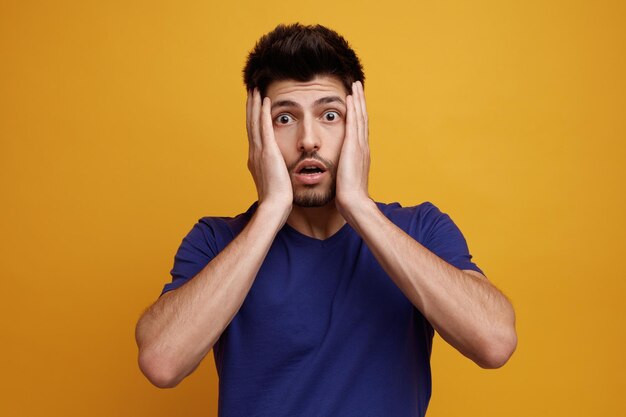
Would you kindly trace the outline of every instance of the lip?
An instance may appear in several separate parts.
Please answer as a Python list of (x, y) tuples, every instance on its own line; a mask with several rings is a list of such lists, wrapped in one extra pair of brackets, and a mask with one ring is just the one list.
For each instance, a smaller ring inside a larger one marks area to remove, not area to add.
[[(307, 159), (302, 161), (297, 165), (293, 171), (293, 175), (298, 182), (305, 185), (314, 185), (320, 183), (324, 178), (327, 174), (327, 169), (325, 165), (319, 161), (314, 159)], [(314, 167), (319, 169), (323, 172), (308, 174), (300, 173), (300, 171), (307, 167)]]
[(321, 173), (307, 174), (303, 174), (295, 173), (294, 176), (297, 181), (298, 182), (302, 184), (309, 185), (314, 185), (320, 183), (324, 178), (326, 174), (327, 176), (327, 172), (319, 172)]
[[(318, 168), (323, 171), (322, 173), (326, 172), (327, 170), (326, 166), (322, 163), (319, 161), (315, 159), (306, 159), (297, 164), (293, 171), (295, 175), (303, 175), (299, 172), (306, 167), (313, 167)], [(316, 175), (314, 174), (307, 174), (310, 175)]]

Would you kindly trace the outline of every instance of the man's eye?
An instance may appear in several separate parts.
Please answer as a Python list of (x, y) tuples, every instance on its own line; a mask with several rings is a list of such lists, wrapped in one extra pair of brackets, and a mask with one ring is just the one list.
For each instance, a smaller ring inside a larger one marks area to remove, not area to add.
[(340, 116), (338, 112), (336, 111), (329, 111), (325, 113), (324, 112), (323, 118), (327, 121), (334, 121), (340, 118)]
[(275, 120), (277, 124), (288, 124), (293, 121), (293, 119), (290, 115), (286, 114), (280, 114)]

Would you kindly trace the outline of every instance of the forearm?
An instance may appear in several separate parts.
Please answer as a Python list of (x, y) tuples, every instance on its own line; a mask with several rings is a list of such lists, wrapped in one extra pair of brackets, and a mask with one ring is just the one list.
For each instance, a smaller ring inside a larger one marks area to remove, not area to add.
[(498, 367), (504, 364), (515, 348), (516, 340), (513, 308), (505, 296), (482, 275), (470, 273), (457, 269), (441, 259), (409, 236), (396, 226), (380, 212), (374, 203), (370, 200), (345, 214), (346, 219), (362, 237), (378, 261), (395, 283), (445, 340), (465, 355), (483, 367)]
[(286, 216), (277, 211), (260, 206), (248, 224), (235, 239), (194, 277), (183, 286), (164, 295), (144, 313), (137, 324), (136, 337), (139, 348), (139, 360), (140, 368), (155, 385), (165, 387), (174, 386), (193, 371), (210, 350), (240, 308), (277, 233), (284, 223)]

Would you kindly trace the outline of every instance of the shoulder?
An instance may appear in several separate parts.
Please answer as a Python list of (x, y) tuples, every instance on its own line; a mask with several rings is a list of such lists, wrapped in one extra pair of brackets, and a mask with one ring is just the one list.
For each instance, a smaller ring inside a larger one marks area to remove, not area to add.
[(450, 264), (462, 270), (473, 270), (482, 273), (481, 269), (473, 262), (465, 239), (462, 233), (450, 217), (431, 202), (425, 202), (415, 206), (403, 207), (397, 203), (387, 204), (377, 203), (381, 211), (395, 224), (425, 247)]
[(257, 204), (256, 202), (251, 205), (247, 211), (231, 217), (225, 216), (206, 216), (199, 219), (196, 225), (199, 229), (212, 232), (213, 234), (237, 236), (246, 225), (256, 210)]
[(426, 201), (416, 205), (403, 207), (399, 202), (388, 203), (376, 202), (378, 207), (387, 217), (392, 218), (407, 216), (421, 216), (436, 215), (442, 213), (432, 202)]
[(214, 253), (218, 252), (237, 236), (249, 221), (256, 208), (256, 202), (245, 212), (232, 217), (222, 216), (207, 216), (200, 218), (187, 235), (183, 241), (185, 243), (200, 247), (210, 247)]
[(450, 218), (446, 214), (441, 212), (437, 206), (430, 202), (426, 201), (416, 205), (404, 207), (399, 203), (396, 202), (388, 204), (378, 202), (376, 203), (380, 211), (395, 224), (421, 242), (425, 241), (429, 233), (437, 223)]

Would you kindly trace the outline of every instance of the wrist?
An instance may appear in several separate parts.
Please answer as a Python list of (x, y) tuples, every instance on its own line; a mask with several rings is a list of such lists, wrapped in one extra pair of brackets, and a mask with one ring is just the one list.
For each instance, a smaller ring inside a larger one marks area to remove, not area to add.
[(255, 215), (259, 217), (265, 223), (269, 225), (275, 225), (278, 230), (284, 225), (292, 209), (292, 204), (282, 203), (269, 201), (259, 201)]
[(337, 207), (339, 212), (350, 225), (356, 228), (359, 223), (370, 216), (378, 210), (376, 203), (368, 196), (365, 196), (360, 198), (350, 198), (348, 203), (337, 202)]

